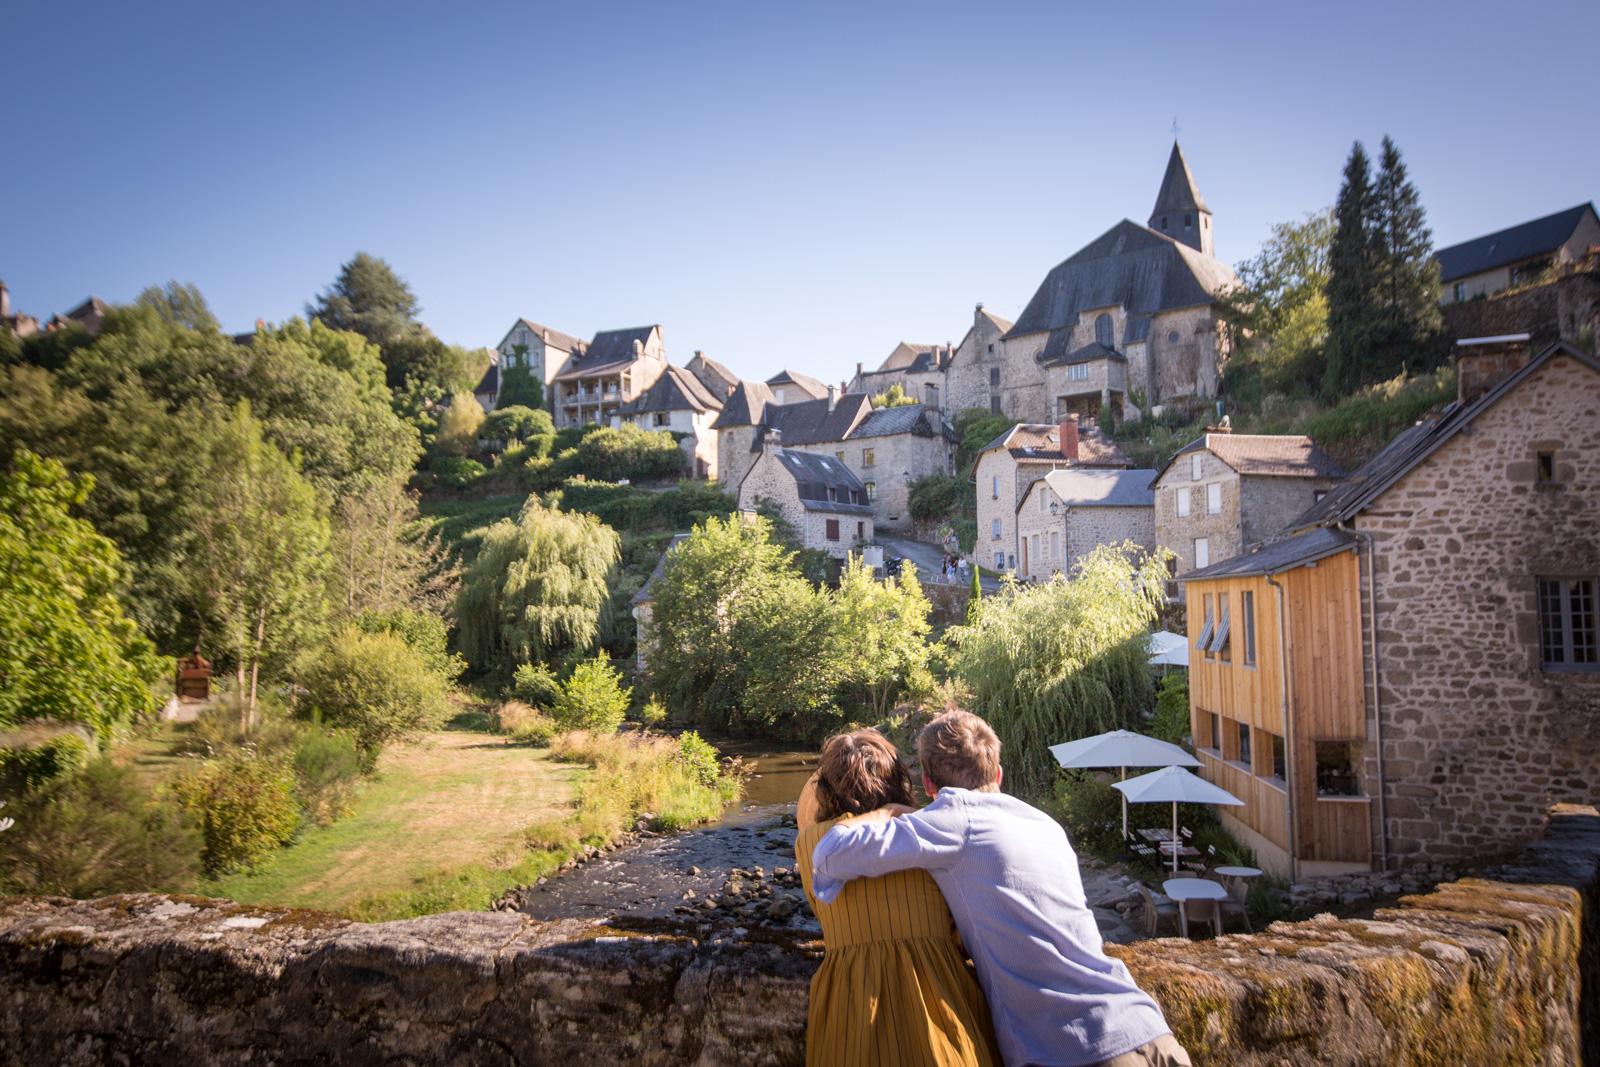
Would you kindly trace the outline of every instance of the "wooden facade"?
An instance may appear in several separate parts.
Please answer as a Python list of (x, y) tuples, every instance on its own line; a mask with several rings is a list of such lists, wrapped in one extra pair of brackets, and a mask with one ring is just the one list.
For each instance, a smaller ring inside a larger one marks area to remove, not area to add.
[[(1205, 570), (1187, 580), (1192, 735), (1202, 764), (1201, 775), (1243, 800), (1245, 805), (1225, 812), (1283, 855), (1262, 858), (1269, 866), (1288, 869), (1291, 850), (1300, 864), (1350, 868), (1372, 862), (1369, 799), (1342, 785), (1346, 778), (1332, 773), (1344, 748), (1366, 741), (1359, 559), (1352, 547), (1273, 572), (1251, 571), (1248, 556), (1207, 570), (1233, 571), (1208, 577)], [(1217, 636), (1226, 616), (1227, 637)]]

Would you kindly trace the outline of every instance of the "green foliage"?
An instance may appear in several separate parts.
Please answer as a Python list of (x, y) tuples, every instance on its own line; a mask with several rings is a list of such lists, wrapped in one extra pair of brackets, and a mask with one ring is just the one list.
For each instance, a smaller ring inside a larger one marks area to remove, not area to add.
[(170, 668), (124, 615), (116, 594), (126, 571), (112, 542), (96, 533), (87, 521), (72, 517), (68, 510), (82, 504), (93, 486), (92, 477), (69, 478), (59, 464), (20, 450), (11, 457), (11, 469), (0, 474), (0, 726), (37, 718), (82, 723), (102, 737), (158, 706), (149, 685)]
[(655, 529), (678, 530), (690, 528), (712, 515), (726, 517), (738, 509), (735, 498), (723, 492), (715, 482), (680, 480), (677, 490), (662, 492), (586, 478), (582, 480), (569, 479), (552, 500), (562, 511), (592, 514), (614, 530), (634, 532)]
[(915, 565), (907, 561), (897, 577), (880, 582), (858, 557), (852, 557), (842, 574), (839, 588), (833, 598), (835, 631), (832, 636), (838, 647), (846, 650), (844, 683), (862, 692), (874, 721), (885, 717), (898, 698), (910, 690), (930, 688), (934, 682), (929, 671), (928, 618), (930, 607), (917, 579)]
[(657, 698), (651, 697), (639, 713), (639, 721), (645, 728), (657, 727), (667, 719), (668, 713), (666, 709)]
[[(499, 705), (495, 712), (496, 727), (500, 733), (508, 735), (518, 742), (539, 747), (547, 746), (560, 729), (557, 723), (538, 706), (531, 707), (520, 700), (510, 700)], [(553, 678), (550, 693), (552, 700), (556, 692)]]
[(1121, 851), (1122, 795), (1092, 770), (1060, 770), (1055, 780), (1053, 802), (1049, 811), (1063, 826), (1074, 849), (1081, 854), (1109, 855)]
[(296, 794), (297, 783), (294, 774), (279, 761), (238, 753), (207, 762), (199, 771), (177, 778), (169, 787), (201, 825), (205, 844), (200, 857), (208, 874), (218, 875), (252, 867), (262, 856), (289, 843), (301, 826), (301, 813)]
[[(533, 437), (554, 437), (553, 422), (548, 412), (519, 406), (500, 406), (486, 416), (482, 429), (483, 436), (496, 440), (521, 442)], [(502, 392), (501, 400), (504, 405), (505, 398)]]
[(603, 656), (577, 663), (565, 681), (561, 683), (549, 707), (550, 716), (562, 730), (580, 729), (605, 734), (614, 733), (621, 724), (631, 700), (631, 689), (621, 686), (621, 676)]
[(166, 323), (194, 331), (212, 333), (220, 331), (220, 326), (200, 291), (192, 284), (181, 284), (173, 280), (165, 286), (149, 286), (141, 292), (134, 302), (140, 306), (152, 308)]
[(874, 409), (906, 406), (919, 403), (914, 397), (907, 396), (903, 387), (900, 383), (895, 383), (882, 393), (872, 396), (870, 402)]
[(441, 417), (435, 435), (435, 447), (447, 455), (461, 457), (476, 452), (483, 425), (486, 419), (483, 409), (470, 391), (460, 390), (452, 394), (449, 405)]
[(0, 892), (59, 895), (85, 899), (126, 892), (180, 892), (190, 888), (200, 871), (201, 833), (179, 806), (151, 793), (132, 769), (101, 757), (74, 774), (55, 779), (40, 789), (9, 800), (6, 810), (17, 822), (0, 836)]
[(615, 531), (590, 516), (565, 514), (530, 497), (517, 521), (503, 520), (487, 528), (478, 555), (465, 574), (456, 609), (460, 648), (474, 669), (508, 675), (519, 663), (549, 662), (566, 649), (589, 650), (596, 641), (608, 599), (608, 578), (618, 559), (619, 539)]
[(1175, 671), (1163, 678), (1157, 692), (1154, 715), (1147, 731), (1149, 735), (1173, 744), (1186, 745), (1190, 736), (1190, 705), (1187, 673)]
[[(670, 432), (648, 431), (626, 422), (620, 428), (599, 428), (583, 435), (573, 448), (573, 454), (569, 456), (563, 451), (558, 452), (558, 470), (563, 478), (580, 474), (587, 478), (613, 482), (625, 479), (633, 481), (656, 481), (682, 478), (685, 468), (685, 456)], [(560, 449), (561, 441), (559, 435), (555, 446)]]
[(363, 771), (365, 761), (353, 735), (347, 731), (324, 728), (319, 722), (311, 722), (296, 732), (294, 745), (290, 751), (290, 764), (296, 779), (296, 792), (306, 820), (317, 825), (325, 825), (349, 814)]
[(384, 745), (439, 725), (447, 716), (445, 678), (427, 668), (425, 658), (394, 632), (367, 633), (350, 626), (336, 631), (324, 646), (302, 664), (297, 681), (307, 690), (303, 699), (306, 709), (319, 712), (327, 725), (351, 731), (362, 753), (365, 767), (371, 769)]
[(1307, 214), (1301, 222), (1276, 223), (1258, 256), (1237, 266), (1241, 284), (1223, 297), (1223, 312), (1233, 337), (1234, 352), (1226, 369), (1227, 392), (1236, 400), (1258, 406), (1264, 393), (1298, 396), (1313, 396), (1322, 381), (1327, 320), (1327, 285), (1329, 277), (1329, 256), (1334, 230), (1332, 209)]
[(518, 700), (537, 708), (549, 708), (557, 697), (560, 683), (554, 672), (543, 663), (518, 665), (513, 675), (512, 690)]
[(966, 484), (960, 479), (948, 475), (932, 474), (919, 477), (910, 488), (909, 503), (912, 518), (920, 522), (932, 522), (955, 517), (958, 513), (965, 495)]
[(401, 607), (386, 611), (366, 610), (354, 620), (357, 627), (367, 633), (389, 632), (399, 636), (420, 658), (425, 669), (442, 677), (447, 684), (454, 684), (466, 667), (464, 660), (448, 649), (448, 630), (443, 618), (435, 614)]
[(1056, 766), (1047, 746), (1109, 730), (1135, 727), (1151, 701), (1153, 689), (1147, 664), (1149, 629), (1163, 596), (1166, 564), (1159, 553), (1137, 561), (1134, 545), (1103, 545), (1085, 558), (1076, 577), (1031, 585), (1009, 584), (1000, 595), (981, 599), (972, 622), (949, 633), (957, 648), (953, 668), (973, 692), (973, 711), (988, 720), (1002, 742), (1006, 789), (1022, 796), (1047, 796)]
[[(543, 383), (522, 360), (516, 365), (508, 367), (502, 364), (500, 374), (500, 390), (498, 401), (501, 405), (520, 407), (526, 409), (538, 409), (543, 407), (545, 401)], [(517, 346), (520, 351), (526, 346)]]
[(435, 616), (445, 610), (454, 595), (460, 574), (439, 534), (421, 521), (417, 497), (395, 480), (372, 482), (359, 491), (343, 495), (335, 501), (330, 536), (329, 595), (336, 613), (349, 620), (367, 612), (417, 611)]
[(38, 789), (57, 779), (80, 771), (89, 763), (92, 753), (83, 736), (73, 730), (55, 728), (41, 721), (37, 734), (25, 729), (0, 736), (0, 789), (0, 796), (8, 796)]
[(428, 467), (438, 483), (451, 488), (464, 489), (472, 485), (487, 473), (487, 468), (482, 464), (474, 460), (457, 456), (446, 456), (433, 459)]
[(554, 757), (588, 764), (594, 771), (580, 791), (577, 819), (557, 827), (530, 827), (529, 844), (558, 845), (579, 833), (589, 840), (607, 839), (638, 816), (649, 812), (654, 829), (666, 831), (682, 830), (717, 817), (741, 794), (742, 782), (738, 775), (722, 773), (709, 785), (702, 776), (703, 767), (683, 761), (679, 744), (671, 739), (639, 734), (598, 735), (579, 732), (557, 738), (550, 751)]
[(1017, 424), (1017, 420), (1003, 414), (993, 414), (984, 409), (970, 408), (961, 412), (954, 421), (952, 427), (959, 438), (956, 453), (956, 471), (958, 477), (965, 477), (971, 474), (971, 467), (982, 449)]
[(690, 775), (707, 787), (715, 787), (722, 773), (717, 751), (695, 731), (688, 731), (678, 736), (676, 757)]
[(975, 518), (961, 518), (953, 520), (950, 524), (952, 530), (956, 536), (958, 548), (962, 554), (971, 556), (976, 548), (977, 536), (977, 524)]

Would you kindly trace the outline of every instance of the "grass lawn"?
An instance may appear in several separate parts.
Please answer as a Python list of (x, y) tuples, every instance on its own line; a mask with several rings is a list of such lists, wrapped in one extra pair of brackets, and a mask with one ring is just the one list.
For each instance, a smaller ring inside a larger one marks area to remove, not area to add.
[(267, 857), (253, 873), (228, 876), (205, 884), (204, 891), (248, 904), (297, 906), (348, 912), (365, 897), (406, 892), (449, 871), (468, 866), (512, 866), (526, 851), (520, 847), (522, 829), (531, 823), (571, 813), (576, 781), (589, 773), (585, 767), (551, 761), (544, 750), (508, 745), (494, 735), (449, 729), (415, 745), (397, 746), (383, 753), (378, 775), (358, 796), (353, 813), (330, 826), (311, 829), (291, 847)]
[(517, 518), (527, 498), (526, 494), (486, 499), (458, 501), (423, 500), (419, 502), (419, 513), (432, 529), (436, 530), (444, 542), (462, 553), (464, 561), (470, 562), (478, 550), (478, 538), (468, 538), (467, 534), (505, 518)]

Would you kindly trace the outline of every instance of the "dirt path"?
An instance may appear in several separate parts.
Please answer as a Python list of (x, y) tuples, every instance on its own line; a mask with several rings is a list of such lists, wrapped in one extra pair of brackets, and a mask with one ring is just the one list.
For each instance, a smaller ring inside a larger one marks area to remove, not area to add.
[(426, 875), (475, 862), (491, 862), (516, 842), (523, 827), (541, 819), (561, 816), (571, 809), (574, 783), (586, 770), (549, 760), (544, 750), (508, 745), (492, 735), (448, 730), (428, 737), (420, 744), (395, 747), (383, 755), (379, 776), (359, 795), (353, 814), (328, 827), (311, 829), (293, 846), (268, 858), (254, 874), (230, 876), (208, 886), (207, 890), (246, 903), (272, 903), (338, 910), (372, 894), (408, 889)]

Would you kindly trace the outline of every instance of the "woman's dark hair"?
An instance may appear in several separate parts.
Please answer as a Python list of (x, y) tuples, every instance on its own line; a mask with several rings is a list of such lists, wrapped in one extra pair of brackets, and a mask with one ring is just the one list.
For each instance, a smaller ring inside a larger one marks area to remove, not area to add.
[(914, 806), (911, 777), (894, 746), (875, 730), (867, 729), (829, 737), (823, 744), (817, 775), (816, 794), (819, 822), (849, 815), (862, 814), (892, 803)]

